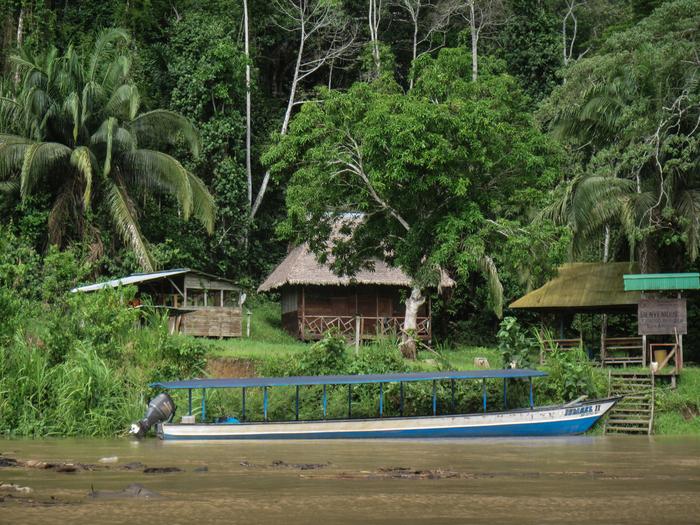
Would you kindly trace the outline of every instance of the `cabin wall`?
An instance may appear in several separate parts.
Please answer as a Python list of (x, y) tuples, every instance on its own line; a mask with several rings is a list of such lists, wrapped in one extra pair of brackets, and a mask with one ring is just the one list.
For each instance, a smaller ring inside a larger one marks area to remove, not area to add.
[(281, 299), (282, 321), (283, 328), (289, 333), (297, 337), (299, 333), (299, 325), (300, 291), (295, 287), (284, 287), (281, 291)]
[(241, 308), (237, 307), (233, 308), (219, 307), (202, 307), (193, 311), (181, 315), (181, 319), (179, 327), (181, 332), (186, 335), (210, 337), (240, 337), (242, 334), (242, 323)]
[[(315, 339), (330, 328), (338, 329), (344, 334), (355, 334), (358, 322), (362, 338), (375, 336), (379, 333), (388, 333), (401, 326), (405, 312), (405, 305), (401, 299), (410, 292), (397, 287), (364, 285), (353, 286), (312, 286), (284, 287), (281, 291), (282, 315), (282, 323), (285, 330), (296, 337)], [(423, 325), (428, 327), (421, 337), (430, 338), (429, 322), (425, 324), (425, 318), (430, 316), (428, 302), (418, 311), (418, 318), (424, 318)]]

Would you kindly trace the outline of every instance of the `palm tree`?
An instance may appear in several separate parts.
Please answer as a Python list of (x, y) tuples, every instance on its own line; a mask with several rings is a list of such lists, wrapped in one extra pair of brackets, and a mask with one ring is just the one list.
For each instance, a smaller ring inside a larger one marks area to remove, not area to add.
[(33, 57), (26, 51), (11, 58), (20, 73), (21, 82), (14, 95), (0, 97), (0, 181), (6, 189), (14, 184), (23, 200), (39, 189), (50, 192), (53, 202), (47, 224), (50, 243), (60, 244), (67, 231), (82, 237), (95, 234), (94, 209), (104, 210), (126, 245), (132, 248), (144, 270), (153, 270), (154, 264), (139, 224), (139, 212), (133, 196), (136, 189), (144, 193), (161, 190), (174, 196), (184, 219), (194, 216), (211, 232), (214, 226), (215, 208), (213, 198), (201, 180), (186, 170), (178, 160), (160, 150), (162, 146), (184, 141), (194, 156), (199, 152), (198, 133), (189, 121), (176, 113), (160, 109), (141, 113), (139, 89), (131, 80), (131, 63), (128, 51), (129, 37), (122, 29), (109, 29), (99, 35), (90, 53), (82, 53), (72, 46), (61, 56), (55, 48)]

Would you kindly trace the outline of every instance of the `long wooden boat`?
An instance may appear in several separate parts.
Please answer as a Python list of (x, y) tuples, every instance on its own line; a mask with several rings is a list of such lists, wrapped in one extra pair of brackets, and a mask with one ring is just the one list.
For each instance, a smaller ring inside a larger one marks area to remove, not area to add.
[[(543, 371), (520, 369), (342, 376), (303, 376), (280, 378), (208, 379), (155, 383), (151, 386), (167, 389), (188, 389), (188, 414), (181, 423), (158, 421), (156, 427), (157, 436), (165, 440), (247, 440), (425, 438), (502, 437), (525, 436), (556, 436), (585, 433), (621, 399), (610, 398), (576, 402), (563, 405), (534, 407), (532, 378), (546, 375)], [(400, 383), (400, 411), (403, 412), (404, 382), (433, 381), (432, 415), (405, 417), (384, 417), (384, 384)], [(483, 380), (483, 412), (471, 414), (438, 414), (437, 382), (450, 381), (454, 398), (454, 382), (463, 379)], [(240, 419), (229, 419), (222, 423), (206, 422), (206, 390), (214, 388), (240, 388), (242, 392), (242, 408)], [(512, 380), (529, 381), (530, 406), (525, 408), (487, 412), (486, 380), (503, 379), (503, 404), (506, 408), (508, 384)], [(292, 421), (268, 421), (268, 388), (279, 386), (296, 386), (296, 419)], [(368, 419), (352, 418), (352, 385), (379, 383), (379, 417)], [(323, 384), (322, 405), (324, 420), (299, 421), (299, 387)], [(326, 385), (348, 385), (348, 417), (343, 419), (326, 419), (327, 409)], [(251, 388), (263, 389), (263, 421), (247, 422), (245, 410), (246, 391)], [(192, 391), (201, 390), (202, 405), (198, 423), (192, 413)]]

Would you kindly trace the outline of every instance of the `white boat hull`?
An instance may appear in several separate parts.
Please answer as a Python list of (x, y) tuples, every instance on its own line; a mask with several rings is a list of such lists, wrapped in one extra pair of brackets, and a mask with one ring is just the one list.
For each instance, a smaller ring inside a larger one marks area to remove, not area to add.
[(240, 423), (232, 424), (181, 424), (165, 423), (158, 426), (158, 436), (166, 440), (245, 440), (298, 439), (427, 438), (537, 436), (548, 436), (580, 434), (585, 432), (617, 403), (619, 397), (566, 405), (480, 414), (438, 416), (308, 421)]

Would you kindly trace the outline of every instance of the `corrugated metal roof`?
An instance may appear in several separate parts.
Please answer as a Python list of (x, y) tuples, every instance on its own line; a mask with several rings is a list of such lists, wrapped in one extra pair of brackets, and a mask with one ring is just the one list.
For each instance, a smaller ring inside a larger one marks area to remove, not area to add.
[(511, 304), (509, 308), (520, 309), (527, 309), (539, 311), (600, 312), (620, 310), (632, 310), (639, 302), (641, 294), (633, 291), (629, 292), (625, 291), (622, 277), (625, 273), (636, 269), (636, 265), (626, 262), (616, 262), (614, 263), (577, 263), (565, 264), (558, 269), (558, 275), (541, 287), (525, 295)]
[(634, 274), (624, 275), (624, 289), (627, 291), (651, 291), (674, 290), (683, 290), (700, 289), (700, 273), (667, 273), (663, 274)]
[(145, 273), (133, 274), (128, 276), (99, 283), (92, 284), (74, 288), (70, 292), (88, 292), (100, 290), (108, 288), (113, 288), (155, 280), (177, 275), (188, 273), (193, 270), (186, 268), (181, 268), (149, 273)]
[(354, 375), (298, 376), (284, 377), (197, 379), (153, 383), (149, 386), (171, 389), (189, 389), (255, 387), (292, 386), (355, 384), (381, 383), (461, 379), (527, 378), (547, 376), (546, 372), (530, 369), (489, 369), (480, 370), (405, 373)]

